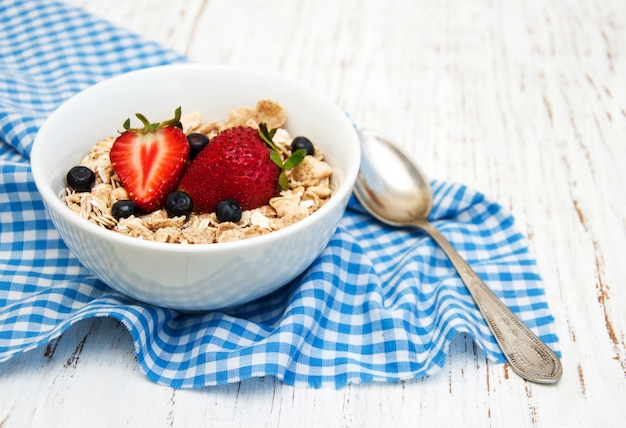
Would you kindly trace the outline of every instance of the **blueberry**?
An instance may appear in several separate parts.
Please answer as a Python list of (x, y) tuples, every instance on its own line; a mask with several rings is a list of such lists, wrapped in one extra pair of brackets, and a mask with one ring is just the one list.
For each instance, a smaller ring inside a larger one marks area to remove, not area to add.
[(185, 192), (181, 191), (174, 191), (168, 195), (166, 200), (165, 207), (169, 217), (188, 216), (191, 214), (193, 208), (193, 204), (191, 196)]
[(78, 192), (89, 192), (95, 182), (95, 175), (93, 171), (87, 167), (83, 166), (73, 166), (68, 172), (66, 176), (66, 181), (67, 185), (73, 189)]
[(190, 150), (189, 155), (192, 160), (209, 142), (209, 138), (205, 134), (199, 133), (192, 133), (187, 136), (187, 140), (190, 146)]
[(291, 145), (291, 149), (292, 153), (299, 149), (305, 149), (308, 155), (313, 155), (315, 151), (314, 145), (312, 143), (309, 139), (303, 136), (298, 136), (293, 139)]
[(117, 220), (119, 220), (123, 218), (127, 218), (133, 215), (138, 215), (138, 207), (134, 201), (130, 200), (118, 200), (113, 204), (112, 209), (111, 215)]
[(232, 222), (237, 223), (240, 221), (242, 214), (242, 208), (236, 200), (232, 199), (221, 200), (217, 205), (216, 210), (216, 215), (219, 222)]

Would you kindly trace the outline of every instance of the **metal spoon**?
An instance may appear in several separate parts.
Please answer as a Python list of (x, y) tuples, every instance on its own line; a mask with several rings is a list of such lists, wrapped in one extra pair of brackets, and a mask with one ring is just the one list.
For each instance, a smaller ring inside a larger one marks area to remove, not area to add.
[(546, 345), (519, 320), (488, 287), (438, 230), (427, 221), (432, 205), (432, 193), (428, 182), (416, 166), (384, 136), (373, 130), (363, 129), (359, 131), (362, 148), (362, 162), (355, 188), (355, 196), (371, 214), (382, 222), (395, 226), (415, 226), (427, 233), (444, 251), (454, 266), (473, 298), (514, 372), (526, 380), (539, 383), (556, 383), (561, 377), (562, 367), (559, 359), (550, 348)]

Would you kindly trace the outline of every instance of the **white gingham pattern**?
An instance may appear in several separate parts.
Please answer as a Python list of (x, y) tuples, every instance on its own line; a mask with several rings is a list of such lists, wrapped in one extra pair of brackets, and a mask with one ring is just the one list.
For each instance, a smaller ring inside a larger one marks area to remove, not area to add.
[[(450, 339), (462, 331), (470, 334), (491, 361), (505, 361), (486, 325), (447, 259), (431, 240), (416, 230), (391, 228), (378, 223), (365, 213), (354, 199), (327, 249), (299, 279), (268, 296), (232, 310), (190, 315), (138, 303), (114, 291), (93, 277), (65, 247), (47, 216), (30, 174), (28, 157), (33, 139), (43, 119), (68, 97), (96, 82), (124, 71), (186, 60), (181, 56), (70, 6), (48, 1), (0, 0), (0, 361), (47, 343), (76, 321), (97, 316), (112, 316), (127, 326), (136, 345), (138, 362), (151, 381), (183, 389), (234, 382), (257, 376), (275, 376), (288, 384), (344, 387), (348, 382), (393, 381), (434, 374), (444, 364)], [(434, 182), (435, 207), (431, 219), (493, 289), (548, 345), (558, 349), (558, 342), (538, 271), (524, 237), (515, 230), (512, 217), (482, 195), (456, 183)]]

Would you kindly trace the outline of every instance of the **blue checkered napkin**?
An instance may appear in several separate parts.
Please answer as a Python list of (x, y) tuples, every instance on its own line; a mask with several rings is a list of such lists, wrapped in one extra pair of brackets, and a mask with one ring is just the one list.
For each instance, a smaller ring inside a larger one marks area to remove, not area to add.
[[(142, 304), (113, 291), (85, 270), (63, 244), (47, 216), (32, 179), (28, 159), (29, 149), (40, 124), (53, 109), (74, 93), (106, 77), (134, 69), (185, 60), (180, 56), (76, 9), (54, 2), (0, 1), (0, 316), (0, 361), (42, 345), (62, 334), (70, 325), (82, 319), (107, 315), (122, 321), (132, 336), (141, 368), (152, 381), (175, 387), (198, 387), (234, 382), (257, 376), (275, 376), (288, 384), (342, 387), (349, 382), (392, 381), (434, 374), (444, 363), (452, 337), (466, 331), (492, 361), (505, 361), (486, 325), (447, 259), (431, 240), (417, 230), (389, 228), (372, 219), (354, 199), (328, 247), (305, 273), (288, 285), (266, 297), (231, 310), (192, 315)], [(484, 196), (461, 185), (435, 181), (433, 221), (507, 305), (549, 345), (558, 347), (553, 324), (535, 262), (528, 250), (526, 240), (515, 230), (512, 218)]]

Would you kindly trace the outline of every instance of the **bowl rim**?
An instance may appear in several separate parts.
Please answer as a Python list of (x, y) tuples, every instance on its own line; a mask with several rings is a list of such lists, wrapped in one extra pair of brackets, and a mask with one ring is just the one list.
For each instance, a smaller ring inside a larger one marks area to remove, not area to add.
[[(103, 80), (78, 92), (59, 105), (45, 120), (38, 130), (32, 145), (30, 157), (31, 170), (35, 184), (47, 208), (78, 228), (116, 245), (135, 246), (139, 249), (160, 252), (171, 252), (187, 254), (209, 252), (226, 252), (256, 246), (268, 245), (284, 236), (296, 234), (321, 220), (325, 214), (348, 198), (352, 192), (360, 164), (360, 148), (357, 131), (348, 116), (330, 101), (323, 98), (309, 88), (299, 84), (290, 78), (234, 66), (191, 63), (176, 63), (145, 68), (117, 75)], [(345, 117), (346, 124), (350, 124), (354, 130), (354, 160), (342, 171), (343, 180), (334, 190), (328, 202), (311, 215), (284, 228), (262, 235), (235, 241), (201, 244), (166, 243), (146, 240), (140, 238), (127, 236), (91, 223), (70, 210), (62, 201), (59, 194), (55, 193), (48, 177), (44, 177), (38, 166), (41, 161), (39, 153), (43, 144), (42, 141), (55, 118), (60, 115), (73, 104), (106, 86), (113, 85), (122, 80), (135, 78), (145, 74), (158, 73), (162, 70), (188, 70), (191, 69), (225, 71), (249, 75), (271, 80), (283, 85), (291, 86), (325, 104), (336, 113)]]

